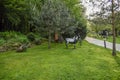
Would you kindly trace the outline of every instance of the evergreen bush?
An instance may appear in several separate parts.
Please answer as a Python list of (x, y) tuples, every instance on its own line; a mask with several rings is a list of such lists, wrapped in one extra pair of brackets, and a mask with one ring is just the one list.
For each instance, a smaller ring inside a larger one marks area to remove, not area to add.
[(35, 39), (35, 34), (31, 32), (32, 33), (28, 33), (27, 36), (28, 40), (30, 41), (34, 41)]

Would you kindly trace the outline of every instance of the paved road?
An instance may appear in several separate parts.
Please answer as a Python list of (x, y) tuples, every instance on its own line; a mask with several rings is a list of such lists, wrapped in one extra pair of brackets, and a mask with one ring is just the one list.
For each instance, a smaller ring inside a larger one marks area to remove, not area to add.
[[(103, 40), (99, 40), (94, 38), (88, 37), (86, 37), (86, 41), (88, 41), (90, 43), (100, 46), (104, 47), (104, 41)], [(106, 46), (107, 48), (112, 49), (112, 43), (106, 41)], [(116, 44), (116, 50), (119, 51), (120, 51), (120, 44)]]

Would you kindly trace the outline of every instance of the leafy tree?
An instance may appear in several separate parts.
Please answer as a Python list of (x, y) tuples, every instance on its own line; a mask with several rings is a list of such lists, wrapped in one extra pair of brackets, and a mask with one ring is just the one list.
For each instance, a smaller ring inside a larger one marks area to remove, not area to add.
[(74, 29), (78, 27), (83, 29), (83, 33), (81, 34), (85, 34), (84, 35), (83, 39), (84, 38), (86, 34), (86, 22), (84, 14), (84, 7), (80, 4), (79, 0), (60, 0), (62, 1), (54, 0), (2, 0), (0, 4), (0, 27), (0, 31), (19, 31), (23, 33), (28, 33), (32, 31), (33, 32), (38, 30), (41, 31), (42, 34), (44, 30), (44, 33), (49, 32), (49, 33), (47, 36), (49, 35), (49, 45), (51, 41), (51, 34), (53, 34), (53, 32), (63, 33), (68, 32), (69, 34), (73, 34), (74, 33)]
[(51, 35), (54, 31), (58, 30), (56, 31), (63, 32), (67, 32), (67, 31), (71, 33), (73, 32), (73, 30), (76, 26), (76, 21), (75, 23), (74, 19), (69, 12), (68, 8), (62, 3), (60, 1), (56, 1), (56, 0), (55, 1), (49, 0), (47, 0), (42, 7), (41, 12), (40, 18), (42, 27), (47, 33), (48, 31), (48, 38), (49, 36), (48, 40), (49, 38), (48, 44), (48, 48), (50, 48), (51, 39)]
[[(28, 33), (30, 31), (34, 31), (32, 30), (33, 28), (32, 23), (35, 22), (34, 18), (31, 16), (33, 16), (33, 12), (36, 10), (33, 11), (32, 9), (34, 9), (34, 5), (38, 6), (37, 7), (37, 8), (43, 6), (41, 4), (39, 7), (39, 3), (40, 4), (44, 3), (44, 0), (2, 0), (0, 4), (0, 11), (1, 9), (0, 14), (1, 14), (0, 17), (0, 23), (1, 21), (0, 25), (2, 26), (0, 30), (3, 31), (7, 31), (5, 30), (12, 31), (10, 30), (19, 31), (23, 33)], [(36, 9), (37, 12), (41, 10), (37, 9)], [(34, 15), (36, 15), (35, 13)]]
[(120, 30), (120, 11), (117, 11), (115, 14), (115, 28), (116, 36), (117, 38)]
[(69, 9), (71, 14), (73, 15), (75, 19), (78, 23), (78, 26), (77, 27), (82, 30), (81, 33), (82, 31), (81, 35), (82, 39), (84, 39), (86, 35), (87, 30), (86, 29), (86, 24), (87, 26), (86, 22), (87, 24), (85, 13), (86, 8), (85, 10), (85, 8), (81, 3), (82, 0), (63, 0), (65, 4), (66, 4)]
[(43, 5), (45, 1), (46, 0), (26, 0), (28, 7), (29, 21), (28, 19), (30, 31), (35, 31), (35, 28), (38, 26), (40, 26), (40, 20), (39, 15), (40, 17), (41, 8)]
[(100, 11), (95, 13), (96, 15), (102, 17), (104, 19), (106, 19), (109, 15), (110, 17), (108, 18), (112, 21), (110, 21), (112, 26), (113, 38), (113, 50), (112, 55), (115, 56), (116, 54), (116, 44), (115, 46), (116, 40), (116, 36), (115, 32), (116, 34), (115, 27), (116, 29), (115, 24), (115, 12), (118, 11), (119, 11), (119, 3), (120, 1), (118, 0), (96, 0), (98, 1), (94, 0), (90, 0), (87, 2), (91, 2), (93, 6), (94, 7), (98, 7), (102, 10)]
[(0, 14), (1, 14), (1, 19), (0, 17), (1, 24), (0, 24), (2, 27), (1, 26), (2, 30), (1, 28), (2, 31), (8, 30), (8, 31), (12, 30), (24, 32), (28, 29), (26, 29), (28, 19), (27, 10), (27, 6), (25, 0), (18, 0), (20, 1), (16, 0), (11, 0), (13, 1), (9, 0), (2, 0), (4, 1), (0, 1), (2, 2), (1, 5), (2, 6), (0, 10), (2, 10)]

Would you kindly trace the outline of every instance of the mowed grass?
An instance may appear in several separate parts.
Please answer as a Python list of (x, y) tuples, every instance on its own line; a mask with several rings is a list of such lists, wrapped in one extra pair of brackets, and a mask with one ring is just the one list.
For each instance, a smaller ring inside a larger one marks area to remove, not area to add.
[(66, 49), (64, 44), (52, 44), (52, 48), (51, 49), (47, 49), (47, 43), (41, 44), (43, 45), (33, 47), (28, 49), (27, 52), (19, 53), (17, 53), (13, 51), (7, 52), (2, 54), (1, 52), (0, 57), (0, 80), (120, 80), (120, 56), (118, 52), (118, 55), (115, 57), (114, 58), (111, 54), (111, 50), (100, 47), (90, 44), (85, 41), (84, 41), (82, 46), (80, 47), (78, 43), (76, 49), (71, 48), (74, 46), (70, 45), (69, 44), (70, 48)]

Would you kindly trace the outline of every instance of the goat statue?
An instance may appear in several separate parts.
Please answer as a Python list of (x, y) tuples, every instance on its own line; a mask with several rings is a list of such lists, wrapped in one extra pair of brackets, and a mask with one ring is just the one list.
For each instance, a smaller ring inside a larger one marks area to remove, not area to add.
[(80, 36), (81, 35), (76, 35), (72, 38), (65, 38), (65, 44), (67, 49), (68, 47), (69, 42), (70, 44), (74, 44), (74, 50), (76, 48), (76, 44), (79, 40), (81, 46), (81, 42), (82, 40)]

